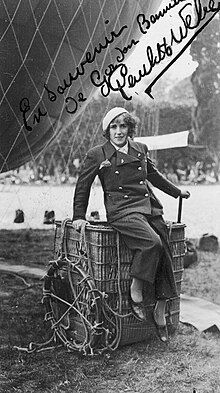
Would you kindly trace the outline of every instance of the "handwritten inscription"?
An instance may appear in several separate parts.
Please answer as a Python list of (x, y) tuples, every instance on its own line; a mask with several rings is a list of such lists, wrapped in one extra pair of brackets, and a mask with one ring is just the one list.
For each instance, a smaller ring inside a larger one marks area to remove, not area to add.
[(71, 109), (70, 106), (66, 105), (65, 108), (67, 112), (67, 113), (72, 114), (76, 113), (76, 112), (78, 108), (78, 103), (86, 101), (86, 99), (83, 94), (83, 93), (79, 92), (78, 95), (77, 100), (70, 96), (68, 96), (65, 100), (65, 101), (68, 105), (69, 101), (71, 105)]
[[(31, 132), (32, 131), (32, 127), (28, 124), (27, 119), (27, 115), (31, 108), (30, 107), (29, 99), (25, 97), (20, 102), (20, 111), (22, 112), (23, 118), (23, 123), (27, 131)], [(38, 108), (37, 113), (36, 112), (33, 116), (32, 125), (33, 125), (40, 122), (41, 117), (47, 115), (47, 111), (42, 112), (41, 108)]]
[[(133, 96), (128, 96), (124, 90), (124, 88), (126, 84), (126, 78), (128, 71), (126, 65), (122, 63), (122, 64), (115, 65), (111, 64), (109, 66), (109, 70), (107, 69), (102, 77), (100, 73), (98, 70), (94, 70), (91, 74), (91, 81), (93, 85), (97, 87), (101, 87), (101, 94), (105, 97), (107, 97), (110, 93), (112, 91), (116, 92), (120, 92), (123, 98), (127, 100), (131, 100)], [(119, 75), (115, 75), (115, 71), (119, 71)]]
[[(63, 79), (63, 84), (57, 87), (57, 94), (64, 94), (66, 90), (72, 86), (73, 82), (77, 80), (79, 76), (83, 76), (85, 72), (85, 68), (86, 64), (94, 62), (98, 54), (107, 49), (109, 45), (113, 43), (128, 27), (127, 25), (123, 25), (118, 31), (111, 31), (109, 37), (104, 36), (104, 42), (100, 42), (94, 49), (93, 52), (87, 51), (84, 59), (76, 68), (74, 73), (69, 72), (68, 76), (68, 80)], [(25, 97), (20, 101), (19, 105), (23, 118), (23, 123), (26, 130), (30, 132), (32, 131), (32, 127), (27, 123), (27, 113), (31, 110), (29, 100)], [(75, 114), (78, 108), (78, 103), (81, 102), (86, 101), (87, 98), (83, 96), (81, 91), (78, 95), (78, 101), (72, 97), (65, 97), (65, 103), (67, 104), (71, 102), (72, 108), (67, 105), (65, 106), (65, 110), (70, 114)], [(51, 102), (55, 102), (57, 97), (56, 93), (49, 88), (47, 84), (44, 84), (44, 87), (48, 94), (48, 98)], [(43, 112), (39, 107), (37, 113), (33, 115), (33, 119), (32, 123), (33, 125), (37, 122), (39, 123), (41, 116), (45, 116), (48, 112)], [(109, 22), (109, 20), (105, 20), (106, 26)]]
[[(103, 97), (107, 97), (112, 92), (119, 92), (124, 100), (132, 100), (132, 96), (126, 92), (126, 89), (133, 88), (145, 77), (150, 75), (154, 68), (164, 60), (170, 58), (171, 60), (146, 88), (145, 93), (152, 98), (152, 88), (159, 79), (168, 69), (177, 60), (196, 37), (211, 21), (220, 10), (220, 2), (216, 3), (215, 0), (210, 0), (207, 6), (203, 6), (200, 0), (194, 0), (190, 1), (182, 0), (171, 0), (165, 7), (157, 13), (151, 15), (147, 18), (143, 13), (137, 15), (136, 20), (137, 26), (141, 34), (147, 34), (151, 26), (156, 23), (168, 13), (171, 9), (184, 2), (184, 4), (178, 13), (180, 24), (175, 30), (171, 28), (166, 36), (153, 47), (148, 44), (145, 49), (146, 60), (137, 71), (136, 73), (130, 73), (126, 64), (124, 63), (126, 54), (135, 47), (140, 41), (133, 39), (125, 46), (121, 47), (115, 47), (116, 55), (115, 62), (110, 63), (103, 72), (95, 68), (90, 74), (90, 80), (92, 85), (99, 88)], [(104, 37), (104, 40), (95, 47), (92, 52), (87, 51), (81, 63), (75, 68), (74, 72), (69, 72), (67, 77), (57, 87), (54, 92), (45, 82), (44, 87), (47, 97), (50, 102), (55, 102), (58, 95), (64, 95), (77, 79), (85, 74), (86, 65), (94, 62), (97, 56), (108, 49), (110, 45), (128, 29), (128, 25), (124, 25), (117, 31), (111, 31), (109, 35)], [(29, 99), (25, 97), (20, 102), (20, 112), (22, 113), (23, 123), (26, 130), (31, 132), (33, 125), (40, 122), (41, 118), (47, 115), (47, 111), (42, 110), (39, 106), (35, 114), (31, 109)], [(76, 97), (68, 96), (63, 98), (65, 103), (64, 108), (70, 116), (76, 113), (81, 103), (87, 99), (80, 91)], [(174, 44), (180, 44), (187, 41), (185, 45), (174, 58), (173, 54), (173, 48)], [(189, 32), (195, 30), (194, 36), (187, 40)], [(104, 20), (107, 26), (110, 20)], [(196, 17), (192, 18), (193, 10)], [(203, 20), (205, 22), (200, 26)], [(30, 116), (34, 117), (30, 120)]]
[[(99, 55), (102, 51), (107, 49), (110, 44), (114, 42), (117, 37), (121, 36), (125, 29), (129, 28), (128, 27), (127, 25), (123, 25), (118, 32), (113, 31), (110, 33), (110, 37), (105, 37), (104, 42), (105, 43), (99, 43), (97, 47), (95, 47), (93, 53), (92, 53), (88, 51), (85, 55), (85, 59), (81, 62), (79, 66), (77, 66), (74, 75), (70, 72), (68, 76), (68, 80), (67, 82), (64, 78), (63, 83), (63, 85), (59, 85), (57, 89), (57, 93), (63, 94), (67, 88), (71, 87), (72, 83), (78, 79), (78, 77), (84, 75), (85, 71), (85, 65), (88, 63), (93, 63), (95, 60), (98, 53)], [(105, 23), (108, 24), (110, 20), (106, 20)]]
[(114, 48), (120, 52), (120, 55), (116, 57), (117, 62), (123, 62), (125, 60), (125, 56), (130, 49), (133, 49), (131, 48), (139, 43), (139, 40), (135, 41), (137, 40), (132, 39), (130, 43), (126, 46), (121, 49), (122, 48), (116, 47)]
[[(204, 28), (206, 27), (220, 10), (220, 2), (216, 5), (214, 0), (210, 0), (207, 6), (202, 6), (200, 0), (194, 0), (194, 4), (188, 3), (179, 11), (179, 15), (184, 25), (179, 27), (179, 36), (175, 35), (172, 28), (170, 31), (170, 42), (169, 46), (173, 47), (172, 46), (174, 42), (178, 44), (182, 42), (188, 35), (189, 30), (197, 29), (194, 35), (189, 39), (185, 45), (181, 50), (162, 71), (157, 76), (148, 86), (144, 92), (149, 95), (152, 99), (151, 89), (160, 78), (168, 69), (183, 53)], [(187, 7), (191, 7), (194, 5), (196, 13), (196, 20), (194, 23), (190, 14), (183, 15), (183, 11), (186, 11)], [(207, 19), (205, 23), (200, 27), (199, 27), (202, 20), (204, 20), (209, 13), (212, 13), (211, 17)]]
[(140, 30), (142, 34), (146, 34), (152, 25), (153, 24), (154, 24), (160, 19), (164, 17), (167, 12), (178, 5), (182, 2), (184, 1), (185, 2), (187, 0), (173, 0), (161, 10), (157, 13), (150, 15), (151, 16), (147, 19), (145, 15), (142, 13), (137, 16), (137, 22)]
[[(121, 71), (122, 82), (118, 81), (117, 91), (121, 93), (123, 98), (131, 100), (131, 97), (126, 95), (123, 89), (126, 87), (131, 88), (135, 87), (145, 76), (150, 75), (155, 66), (161, 63), (165, 58), (172, 57), (173, 53), (172, 45), (182, 43), (188, 36), (189, 30), (198, 29), (191, 39), (187, 43), (184, 47), (178, 54), (162, 71), (151, 83), (145, 90), (146, 95), (147, 94), (153, 99), (151, 92), (153, 86), (158, 80), (167, 70), (180, 56), (200, 32), (201, 32), (220, 10), (220, 1), (217, 6), (214, 0), (210, 0), (207, 6), (202, 6), (200, 0), (194, 0), (193, 3), (187, 3), (182, 7), (178, 13), (181, 21), (181, 24), (175, 33), (171, 28), (169, 32), (169, 37), (163, 37), (162, 42), (158, 42), (155, 49), (148, 45), (145, 50), (146, 56), (146, 62), (142, 64), (142, 66), (135, 75), (129, 73), (126, 64), (121, 64), (121, 70), (123, 66), (123, 74)], [(111, 90), (116, 91), (111, 82), (118, 68), (116, 65), (105, 79), (100, 85), (103, 89), (103, 83), (109, 90), (109, 94)], [(146, 33), (149, 27), (149, 23), (144, 26), (142, 22), (140, 29), (142, 33)], [(209, 13), (212, 13), (211, 17), (199, 28), (201, 21), (204, 20)], [(193, 5), (196, 13), (195, 21), (192, 21), (191, 12)], [(137, 16), (137, 21), (140, 21), (140, 15)], [(103, 90), (101, 88), (101, 92), (106, 98), (106, 94), (103, 94)]]

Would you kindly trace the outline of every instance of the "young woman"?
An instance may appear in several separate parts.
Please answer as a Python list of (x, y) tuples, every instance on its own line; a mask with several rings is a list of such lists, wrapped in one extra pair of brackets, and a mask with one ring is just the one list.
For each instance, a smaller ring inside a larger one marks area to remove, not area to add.
[(129, 296), (131, 308), (135, 316), (141, 320), (146, 320), (146, 313), (143, 301), (143, 286), (145, 281), (155, 285), (155, 295), (157, 300), (153, 315), (159, 337), (164, 342), (168, 340), (165, 315), (165, 308), (167, 299), (177, 296), (172, 267), (172, 257), (169, 245), (166, 224), (163, 219), (163, 207), (152, 191), (150, 183), (164, 192), (175, 198), (179, 197), (188, 198), (190, 195), (188, 191), (184, 192), (167, 180), (157, 169), (148, 156), (147, 145), (132, 141), (137, 125), (136, 119), (125, 109), (120, 107), (115, 107), (106, 114), (102, 123), (103, 129), (107, 142), (93, 148), (87, 153), (75, 190), (73, 213), (73, 223), (76, 229), (80, 230), (86, 219), (86, 214), (91, 186), (97, 174), (100, 179), (104, 194), (104, 200), (108, 223), (121, 234), (128, 248), (133, 251), (133, 258), (131, 265), (130, 274), (132, 278)]

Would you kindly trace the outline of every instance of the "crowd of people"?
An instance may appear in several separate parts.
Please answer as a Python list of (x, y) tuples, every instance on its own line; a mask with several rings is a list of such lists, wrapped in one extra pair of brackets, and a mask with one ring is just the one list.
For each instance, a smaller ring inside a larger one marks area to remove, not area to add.
[(213, 184), (218, 183), (220, 179), (220, 175), (216, 169), (215, 163), (207, 163), (202, 161), (198, 161), (192, 162), (185, 164), (180, 160), (174, 165), (170, 165), (165, 163), (163, 167), (162, 172), (166, 178), (175, 184)]
[[(69, 184), (74, 185), (77, 180), (80, 167), (80, 159), (75, 159), (72, 164), (71, 169), (67, 167), (64, 169), (60, 163), (49, 172), (46, 165), (40, 164), (35, 167), (29, 163), (13, 171), (0, 175), (0, 183), (5, 184), (34, 184), (38, 185), (47, 184), (59, 185), (64, 184)], [(174, 164), (164, 163), (160, 166), (160, 170), (166, 178), (175, 184), (214, 184), (218, 183), (220, 179), (220, 175), (216, 169), (214, 162), (198, 161), (192, 161), (187, 164), (180, 160), (179, 160)]]
[(44, 164), (32, 165), (30, 162), (24, 165), (17, 169), (0, 175), (0, 183), (5, 184), (17, 185), (22, 184), (34, 184), (38, 185), (49, 184), (53, 185), (70, 184), (75, 184), (77, 180), (79, 167), (77, 166), (74, 167), (74, 170), (70, 171), (68, 167), (64, 169), (62, 165), (58, 162), (57, 166), (53, 167), (48, 170), (48, 166)]

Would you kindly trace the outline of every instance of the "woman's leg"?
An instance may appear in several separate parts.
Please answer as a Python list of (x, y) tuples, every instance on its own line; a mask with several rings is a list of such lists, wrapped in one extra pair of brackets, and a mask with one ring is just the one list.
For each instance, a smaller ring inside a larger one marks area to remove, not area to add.
[(120, 232), (128, 248), (134, 251), (134, 257), (132, 262), (131, 271), (132, 281), (130, 291), (131, 298), (137, 303), (143, 301), (143, 295), (142, 291), (143, 285), (143, 280), (155, 285), (155, 295), (157, 300), (155, 308), (155, 321), (159, 326), (164, 326), (166, 322), (165, 318), (166, 300), (177, 295), (172, 266), (172, 256), (169, 244), (168, 233), (166, 224), (161, 216), (153, 217), (147, 217), (141, 214), (131, 214), (110, 224)]
[(158, 300), (155, 307), (154, 312), (154, 318), (156, 323), (160, 326), (165, 326), (166, 324), (165, 314), (166, 304), (166, 300), (164, 299), (162, 300)]
[(132, 300), (136, 303), (142, 302), (143, 300), (143, 280), (138, 279), (134, 277), (133, 277), (130, 289), (130, 293)]
[(141, 319), (146, 319), (146, 313), (143, 301), (143, 286), (146, 281), (153, 284), (155, 280), (157, 268), (162, 251), (162, 244), (159, 236), (149, 224), (147, 220), (143, 215), (134, 213), (110, 224), (119, 232), (120, 232), (128, 248), (133, 251), (133, 257), (130, 272), (132, 279), (130, 290), (130, 295), (131, 307), (135, 315)]
[(161, 255), (157, 269), (155, 281), (155, 291), (156, 299), (167, 299), (172, 298), (178, 296), (174, 275), (173, 270), (173, 259), (168, 236), (168, 229), (166, 224), (161, 215), (156, 217), (149, 218), (149, 222), (159, 236), (162, 242), (163, 247), (163, 251)]
[(161, 341), (165, 343), (166, 342), (168, 341), (168, 332), (166, 324), (165, 313), (166, 304), (166, 300), (162, 299), (157, 301), (155, 308), (153, 312), (153, 319), (154, 319), (157, 330), (157, 333)]
[[(118, 231), (121, 235), (128, 248), (133, 252), (133, 257), (131, 265), (130, 274), (132, 278), (136, 278), (138, 280), (154, 283), (158, 266), (162, 252), (162, 243), (160, 237), (150, 225), (144, 215), (137, 213), (129, 214), (129, 215), (110, 223), (112, 227)], [(134, 281), (134, 288), (139, 288), (138, 281)]]

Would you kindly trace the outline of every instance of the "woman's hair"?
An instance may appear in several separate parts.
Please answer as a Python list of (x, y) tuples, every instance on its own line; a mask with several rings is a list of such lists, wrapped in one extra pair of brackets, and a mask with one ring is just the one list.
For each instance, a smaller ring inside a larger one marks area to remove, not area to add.
[(136, 132), (138, 127), (139, 119), (135, 116), (129, 113), (124, 113), (119, 115), (114, 119), (112, 121), (109, 125), (106, 130), (103, 134), (104, 137), (109, 140), (110, 138), (110, 124), (118, 117), (122, 115), (125, 123), (128, 127), (128, 136), (131, 138), (133, 138)]

